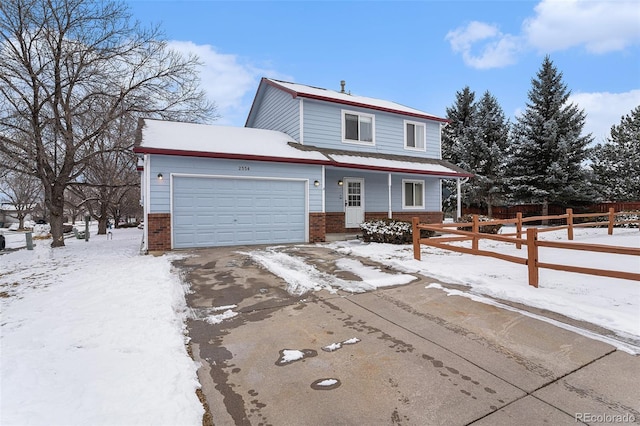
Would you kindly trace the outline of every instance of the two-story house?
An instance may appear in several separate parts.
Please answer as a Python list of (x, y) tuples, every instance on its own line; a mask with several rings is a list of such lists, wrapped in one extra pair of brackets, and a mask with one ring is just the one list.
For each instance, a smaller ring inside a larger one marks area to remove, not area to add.
[(134, 151), (142, 156), (142, 194), (145, 217), (145, 249), (152, 251), (180, 248), (325, 241), (326, 234), (357, 230), (362, 222), (374, 218), (392, 218), (408, 220), (417, 215), (425, 222), (442, 222), (441, 180), (470, 177), (469, 173), (441, 159), (440, 134), (447, 120), (396, 103), (348, 94), (343, 90), (335, 91), (264, 78), (259, 85), (245, 128), (148, 120), (141, 120)]

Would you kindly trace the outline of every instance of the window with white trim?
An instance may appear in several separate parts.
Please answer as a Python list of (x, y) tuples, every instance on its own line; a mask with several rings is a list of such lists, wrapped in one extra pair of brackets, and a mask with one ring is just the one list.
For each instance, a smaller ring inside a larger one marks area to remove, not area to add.
[(426, 143), (425, 139), (426, 131), (426, 127), (424, 123), (415, 122), (404, 120), (405, 144), (405, 149), (412, 150), (426, 151)]
[(357, 143), (375, 145), (374, 135), (374, 130), (375, 122), (374, 115), (351, 111), (342, 110), (342, 134), (343, 142), (350, 143)]
[(403, 208), (408, 209), (424, 209), (424, 188), (425, 188), (423, 180), (403, 180), (402, 192), (403, 202)]

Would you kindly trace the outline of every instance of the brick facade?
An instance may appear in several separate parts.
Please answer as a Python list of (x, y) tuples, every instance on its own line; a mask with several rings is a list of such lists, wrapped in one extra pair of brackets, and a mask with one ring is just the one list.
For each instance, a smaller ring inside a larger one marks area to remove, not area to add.
[(309, 242), (313, 243), (318, 242), (324, 242), (326, 237), (326, 222), (325, 213), (309, 213)]
[(147, 215), (148, 240), (148, 251), (166, 251), (171, 250), (171, 215), (168, 213), (151, 213)]
[(325, 212), (326, 229), (326, 233), (342, 233), (346, 232), (345, 227), (345, 216), (343, 212)]
[(406, 221), (411, 222), (413, 217), (419, 217), (421, 223), (442, 223), (444, 219), (444, 215), (443, 212), (406, 212), (394, 212), (393, 217), (394, 219)]

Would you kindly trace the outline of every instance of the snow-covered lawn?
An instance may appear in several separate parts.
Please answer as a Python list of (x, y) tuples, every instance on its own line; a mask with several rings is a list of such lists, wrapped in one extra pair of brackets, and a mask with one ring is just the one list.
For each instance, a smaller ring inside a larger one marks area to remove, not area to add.
[(172, 425), (201, 425), (203, 409), (194, 392), (199, 386), (196, 374), (197, 366), (187, 355), (183, 331), (186, 308), (182, 285), (171, 269), (169, 256), (156, 257), (139, 255), (142, 231), (136, 229), (114, 230), (113, 241), (93, 234), (89, 242), (73, 238), (67, 239), (65, 248), (51, 249), (49, 241), (35, 241), (36, 247), (31, 251), (25, 249), (0, 255), (0, 404), (0, 425), (129, 425), (135, 424)]
[[(136, 229), (114, 230), (113, 241), (93, 234), (90, 241), (67, 239), (65, 248), (50, 249), (50, 241), (36, 241), (35, 250), (22, 250), (0, 255), (0, 425), (105, 425), (110, 424), (201, 425), (203, 410), (194, 392), (199, 386), (196, 374), (197, 367), (185, 350), (184, 321), (187, 314), (182, 283), (170, 265), (176, 254), (157, 257), (139, 255), (141, 231)], [(631, 338), (640, 339), (640, 282), (545, 270), (540, 270), (540, 289), (527, 286), (527, 267), (495, 259), (479, 257), (423, 247), (422, 261), (413, 260), (412, 247), (351, 241), (321, 244), (344, 255), (337, 263), (338, 268), (360, 277), (363, 281), (342, 279), (321, 272), (290, 250), (284, 253), (277, 248), (250, 251), (250, 256), (287, 281), (289, 291), (295, 295), (318, 290), (360, 292), (388, 285), (407, 284), (417, 272), (446, 282), (465, 285), (469, 291), (446, 290), (491, 304), (490, 296), (549, 310), (599, 325)], [(640, 259), (636, 257), (541, 249), (541, 261), (640, 272)], [(576, 230), (576, 241), (640, 248), (640, 232), (636, 229), (614, 229), (614, 236), (608, 236), (605, 229)], [(214, 310), (206, 320), (212, 323), (222, 322), (238, 314), (228, 305)], [(526, 251), (495, 242), (483, 242), (481, 247), (526, 257)], [(351, 255), (368, 258), (394, 268), (381, 270), (363, 264)], [(564, 232), (543, 233), (540, 238), (566, 240)], [(357, 341), (335, 342), (328, 351)], [(282, 355), (295, 358), (296, 352)]]

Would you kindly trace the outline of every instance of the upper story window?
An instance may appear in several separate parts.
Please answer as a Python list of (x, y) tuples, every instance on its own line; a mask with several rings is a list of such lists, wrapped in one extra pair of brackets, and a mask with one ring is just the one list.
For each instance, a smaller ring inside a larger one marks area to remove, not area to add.
[(374, 132), (375, 120), (373, 115), (350, 111), (342, 110), (342, 132), (343, 142), (352, 143), (357, 143), (375, 145), (375, 137)]
[(403, 195), (403, 208), (410, 209), (424, 209), (424, 180), (403, 180), (403, 185), (402, 189)]
[(426, 146), (425, 136), (426, 132), (425, 129), (426, 127), (424, 123), (413, 122), (404, 120), (405, 140), (405, 149), (413, 150), (426, 151)]

